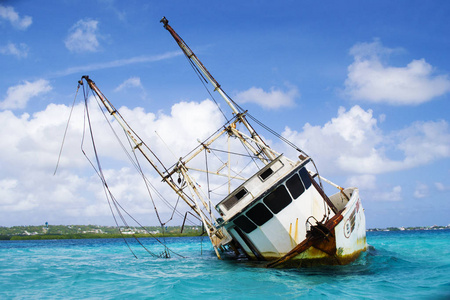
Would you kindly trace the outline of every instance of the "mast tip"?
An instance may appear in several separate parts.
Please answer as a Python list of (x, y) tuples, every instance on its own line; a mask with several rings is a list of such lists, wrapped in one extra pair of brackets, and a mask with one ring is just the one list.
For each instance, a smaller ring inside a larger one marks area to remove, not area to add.
[(167, 26), (169, 21), (167, 20), (165, 16), (160, 20), (161, 21), (159, 22), (164, 24), (164, 28), (165, 27)]

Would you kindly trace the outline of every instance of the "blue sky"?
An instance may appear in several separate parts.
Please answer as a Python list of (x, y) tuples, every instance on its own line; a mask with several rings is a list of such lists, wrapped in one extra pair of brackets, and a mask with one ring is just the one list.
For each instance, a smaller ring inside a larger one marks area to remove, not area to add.
[[(83, 111), (79, 96), (57, 176), (53, 176), (61, 142), (78, 81), (82, 75), (89, 75), (107, 97), (129, 117), (142, 137), (155, 131), (169, 133), (165, 140), (182, 155), (188, 139), (196, 139), (178, 120), (188, 118), (190, 128), (206, 128), (206, 124), (216, 124), (217, 110), (170, 35), (158, 21), (164, 16), (198, 56), (228, 94), (260, 120), (290, 139), (314, 158), (322, 175), (341, 185), (359, 187), (365, 209), (368, 227), (431, 225), (446, 225), (450, 223), (450, 131), (449, 127), (450, 93), (449, 26), (450, 2), (444, 1), (245, 1), (212, 2), (208, 1), (0, 1), (0, 166), (0, 226), (43, 224), (113, 224), (98, 179), (80, 152)], [(123, 197), (129, 208), (147, 221), (153, 213), (150, 205), (133, 192), (134, 176), (111, 149), (106, 155), (110, 160), (106, 171), (112, 176), (118, 197)], [(105, 137), (101, 142), (109, 149), (109, 141)]]

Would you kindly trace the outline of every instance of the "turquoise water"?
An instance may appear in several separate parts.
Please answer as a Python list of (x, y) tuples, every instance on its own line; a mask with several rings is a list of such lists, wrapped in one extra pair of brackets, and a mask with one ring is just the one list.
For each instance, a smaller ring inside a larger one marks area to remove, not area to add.
[[(260, 264), (251, 263), (245, 260), (217, 259), (212, 251), (207, 238), (170, 238), (165, 241), (171, 249), (185, 257), (174, 255), (169, 259), (154, 258), (136, 244), (130, 245), (139, 259), (134, 258), (122, 239), (27, 241), (0, 241), (0, 299), (138, 299), (142, 298), (171, 299), (177, 298), (182, 299), (291, 299), (295, 298), (330, 299), (450, 299), (450, 230), (433, 231), (368, 232), (368, 242), (371, 246), (369, 250), (350, 266), (329, 266), (300, 269), (266, 269)], [(152, 252), (162, 252), (160, 246), (152, 239), (141, 239)]]

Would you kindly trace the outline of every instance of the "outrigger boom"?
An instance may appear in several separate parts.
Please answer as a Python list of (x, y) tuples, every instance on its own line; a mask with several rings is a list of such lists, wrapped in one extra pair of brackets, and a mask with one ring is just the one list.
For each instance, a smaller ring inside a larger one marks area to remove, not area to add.
[[(216, 221), (213, 214), (206, 215), (197, 201), (196, 196), (201, 199), (203, 205), (207, 206), (202, 196), (198, 191), (194, 180), (192, 180), (187, 169), (181, 159), (178, 163), (177, 167), (170, 172), (166, 169), (162, 163), (153, 152), (128, 124), (123, 118), (119, 112), (107, 98), (103, 94), (92, 80), (87, 76), (82, 76), (79, 85), (83, 85), (83, 80), (85, 80), (91, 89), (99, 98), (107, 110), (116, 120), (134, 144), (134, 148), (140, 151), (140, 152), (164, 181), (174, 190), (177, 195), (181, 197), (184, 201), (201, 219), (203, 224), (208, 231), (208, 235), (212, 242), (214, 236), (219, 239), (223, 239), (224, 235), (220, 229), (218, 229), (213, 225)], [(175, 172), (178, 172), (182, 174), (189, 186), (193, 195), (189, 196), (184, 190), (184, 187), (177, 185), (170, 175)], [(218, 257), (220, 258), (220, 254), (217, 250), (217, 246), (213, 243), (214, 248)], [(160, 165), (160, 167), (151, 159), (152, 155)], [(161, 168), (162, 168), (166, 171), (162, 172)]]

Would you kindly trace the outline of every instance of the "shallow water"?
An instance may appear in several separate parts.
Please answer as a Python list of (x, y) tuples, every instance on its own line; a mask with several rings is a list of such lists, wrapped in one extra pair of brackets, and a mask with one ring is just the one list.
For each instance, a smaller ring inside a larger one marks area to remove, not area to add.
[[(293, 298), (334, 299), (450, 299), (450, 230), (433, 231), (368, 232), (367, 238), (370, 248), (355, 262), (346, 266), (327, 266), (298, 269), (265, 269), (264, 264), (232, 259), (217, 260), (207, 238), (169, 238), (165, 240), (170, 249), (184, 257), (172, 253), (171, 258), (156, 258), (150, 255), (135, 242), (129, 242), (138, 259), (134, 257), (122, 239), (26, 241), (0, 241), (0, 299), (51, 298), (78, 299), (109, 299), (144, 298), (171, 299), (175, 298), (222, 299), (262, 298), (267, 299), (289, 299)], [(160, 253), (163, 249), (154, 239), (140, 239), (151, 252)]]

